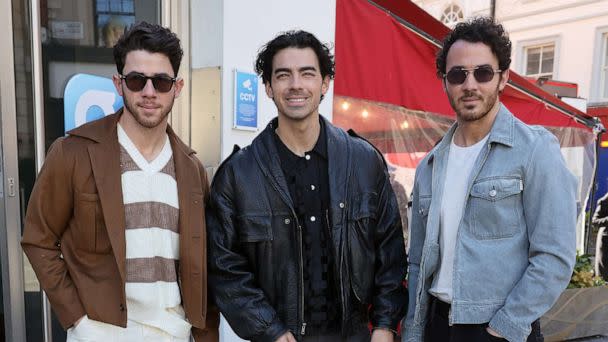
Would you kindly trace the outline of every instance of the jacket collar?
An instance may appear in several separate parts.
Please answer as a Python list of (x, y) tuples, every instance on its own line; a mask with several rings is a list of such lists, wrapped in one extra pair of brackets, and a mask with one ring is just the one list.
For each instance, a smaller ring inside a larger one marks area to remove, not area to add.
[[(107, 142), (116, 139), (117, 135), (116, 128), (121, 116), (123, 113), (123, 107), (115, 113), (107, 116), (105, 120), (96, 120), (73, 129), (67, 132), (68, 135), (76, 136), (88, 139), (100, 143)], [(196, 152), (181, 141), (174, 132), (170, 125), (167, 125), (167, 129), (166, 131), (170, 139), (172, 146), (178, 148), (188, 156)]]
[[(512, 113), (501, 103), (496, 117), (489, 134), (488, 141), (490, 143), (498, 143), (509, 147), (513, 147), (514, 135), (514, 129), (515, 119)], [(430, 151), (427, 161), (430, 164), (438, 153), (441, 153), (447, 149), (451, 143), (452, 137), (457, 127), (457, 123), (454, 123), (435, 148)]]
[[(344, 201), (346, 198), (346, 191), (347, 181), (349, 173), (348, 164), (350, 160), (350, 147), (348, 143), (347, 136), (345, 132), (329, 123), (323, 116), (320, 116), (324, 129), (326, 140), (328, 167), (328, 172), (330, 187), (330, 197), (331, 201), (337, 200)], [(286, 204), (293, 209), (293, 202), (290, 196), (287, 184), (281, 166), (274, 136), (275, 130), (278, 126), (278, 117), (275, 117), (259, 135), (254, 140), (251, 145), (255, 157), (261, 170), (277, 190)]]

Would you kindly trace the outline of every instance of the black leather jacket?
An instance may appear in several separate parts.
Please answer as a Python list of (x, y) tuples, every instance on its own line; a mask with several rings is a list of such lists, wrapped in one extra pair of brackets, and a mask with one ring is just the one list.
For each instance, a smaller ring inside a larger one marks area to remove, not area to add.
[[(207, 211), (209, 266), (208, 284), (213, 298), (235, 332), (242, 338), (257, 341), (274, 341), (289, 329), (298, 338), (306, 332), (303, 317), (303, 288), (302, 233), (281, 167), (273, 136), (278, 121), (276, 117), (250, 146), (235, 152), (219, 167), (212, 184), (210, 203)], [(330, 223), (335, 273), (343, 334), (347, 334), (357, 313), (366, 312), (371, 303), (369, 318), (374, 326), (395, 330), (407, 307), (407, 294), (402, 284), (406, 274), (407, 265), (398, 207), (382, 157), (368, 142), (354, 135), (350, 136), (326, 121), (330, 199), (330, 208), (327, 219)]]

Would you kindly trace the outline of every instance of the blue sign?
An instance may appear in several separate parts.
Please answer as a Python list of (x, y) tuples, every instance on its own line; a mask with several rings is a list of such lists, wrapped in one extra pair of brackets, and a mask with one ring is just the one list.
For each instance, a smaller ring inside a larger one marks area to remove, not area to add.
[(257, 130), (258, 118), (258, 101), (257, 97), (258, 93), (258, 80), (257, 75), (251, 73), (247, 73), (235, 70), (235, 90), (234, 113), (234, 128), (248, 130)]
[(88, 74), (77, 74), (70, 78), (66, 85), (64, 92), (64, 126), (66, 132), (85, 123), (99, 119), (115, 112), (123, 106), (123, 102), (122, 97), (118, 94), (112, 81), (112, 79)]

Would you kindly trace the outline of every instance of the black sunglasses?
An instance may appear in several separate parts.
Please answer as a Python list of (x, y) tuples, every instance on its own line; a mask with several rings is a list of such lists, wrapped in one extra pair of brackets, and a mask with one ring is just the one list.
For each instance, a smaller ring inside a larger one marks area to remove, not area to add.
[(473, 73), (475, 80), (480, 83), (485, 83), (491, 81), (494, 77), (495, 73), (500, 73), (502, 70), (494, 70), (491, 66), (483, 65), (468, 69), (459, 67), (451, 69), (447, 74), (444, 74), (444, 78), (452, 85), (459, 85), (464, 83), (469, 73)]
[(145, 87), (148, 80), (152, 80), (152, 83), (156, 91), (163, 93), (169, 92), (172, 88), (177, 79), (168, 76), (160, 75), (150, 77), (137, 73), (129, 73), (127, 76), (121, 75), (120, 74), (120, 78), (124, 80), (128, 89), (135, 92), (139, 92)]

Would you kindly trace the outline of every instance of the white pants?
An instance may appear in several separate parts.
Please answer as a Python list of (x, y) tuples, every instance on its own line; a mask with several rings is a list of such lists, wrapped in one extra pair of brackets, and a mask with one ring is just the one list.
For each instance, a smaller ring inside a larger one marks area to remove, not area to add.
[(67, 332), (67, 338), (66, 342), (155, 342), (189, 342), (193, 341), (192, 337), (186, 338), (187, 339), (174, 337), (162, 330), (151, 326), (144, 325), (134, 321), (128, 320), (126, 329), (121, 327), (89, 319), (87, 315), (81, 320), (76, 327), (69, 328)]

